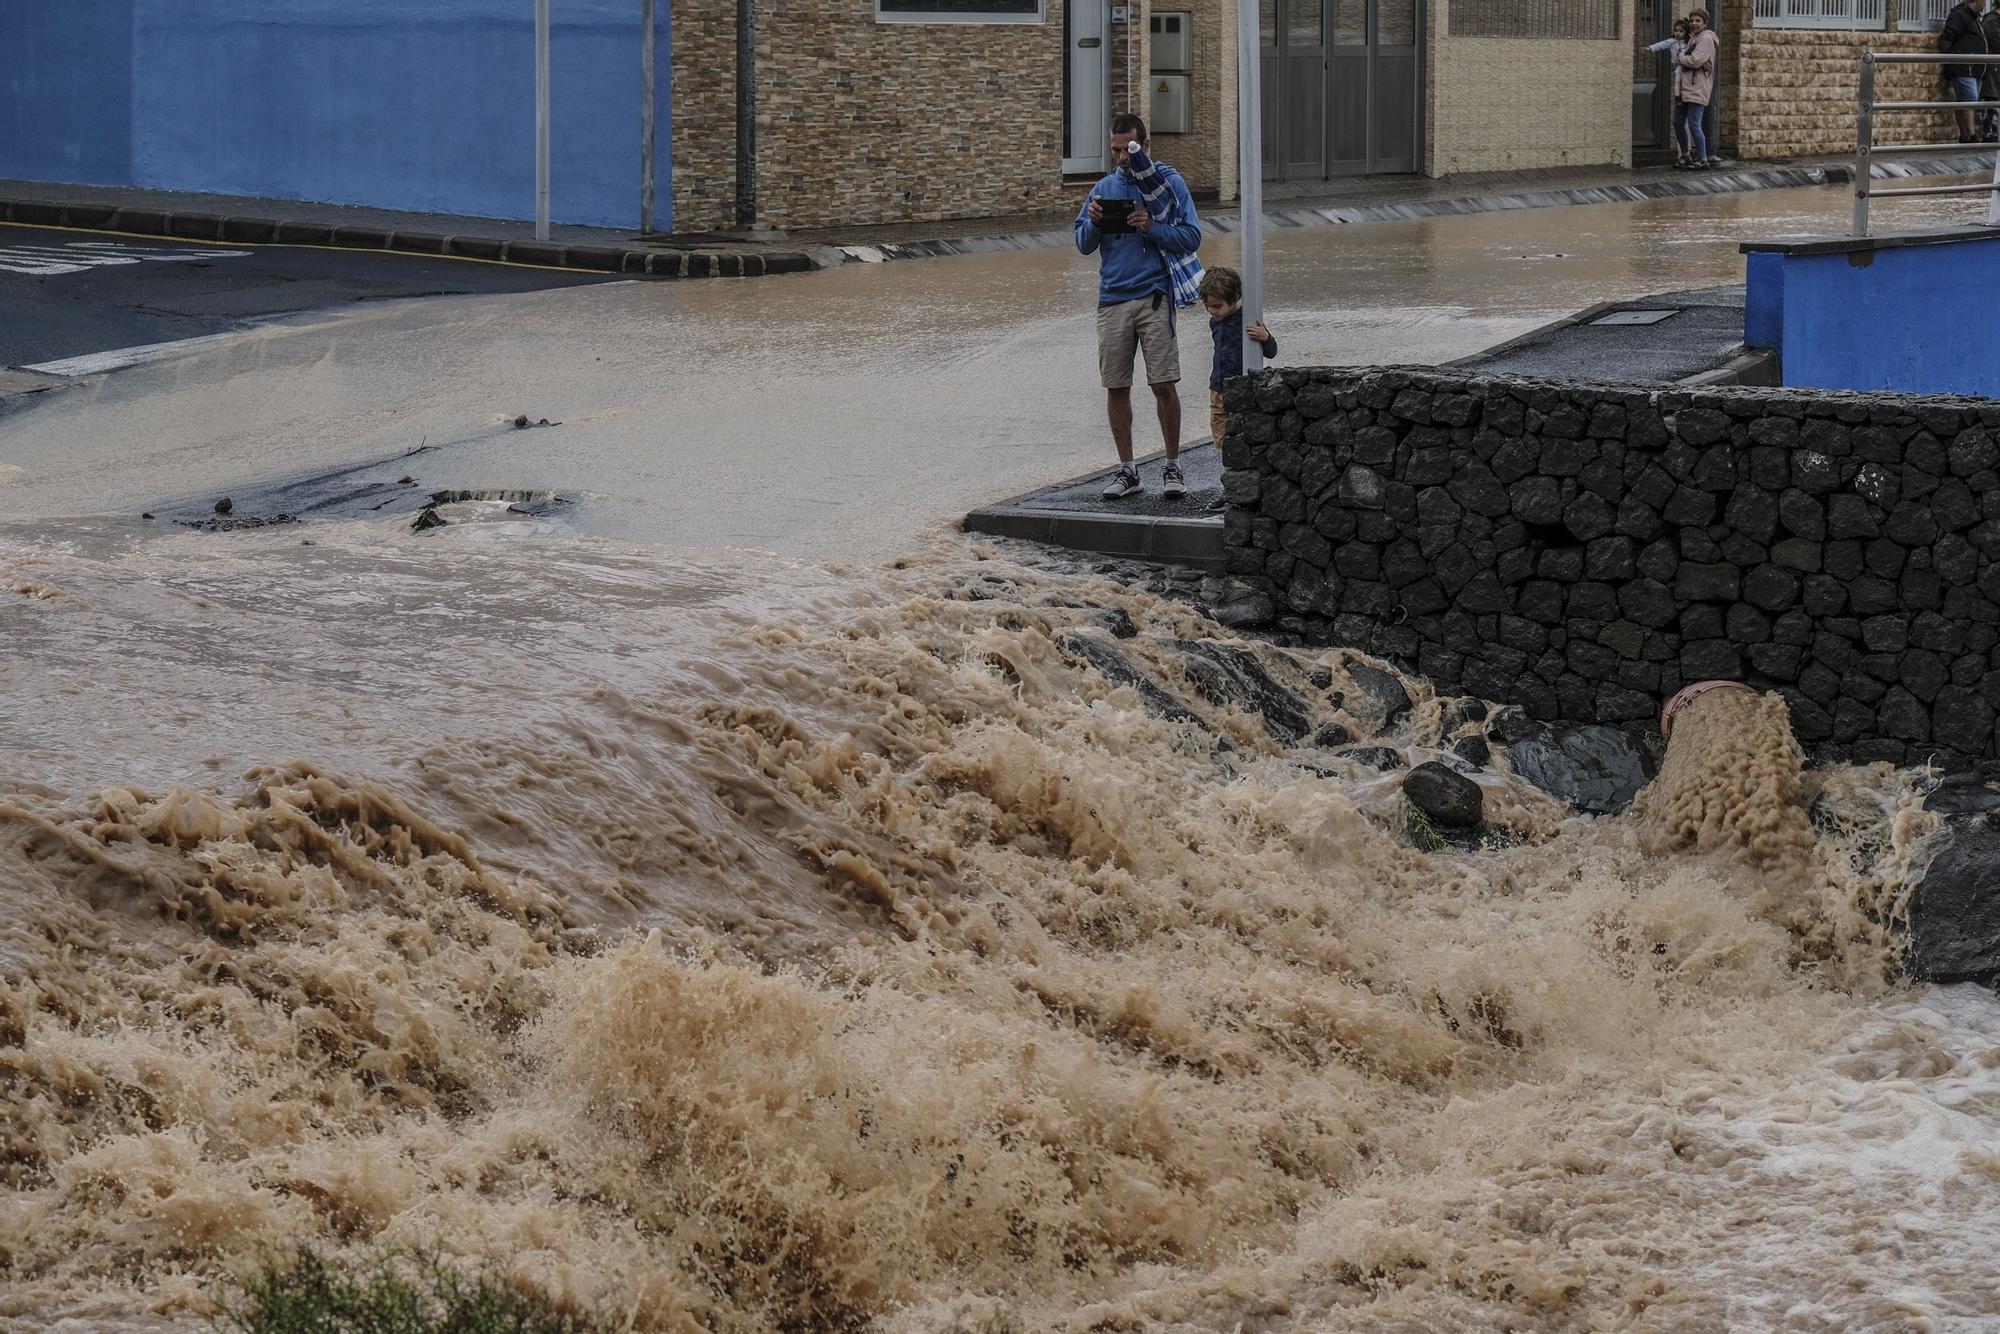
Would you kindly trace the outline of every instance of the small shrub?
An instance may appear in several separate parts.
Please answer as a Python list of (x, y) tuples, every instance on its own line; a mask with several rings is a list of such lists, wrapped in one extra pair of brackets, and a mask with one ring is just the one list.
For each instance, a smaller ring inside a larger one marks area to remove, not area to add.
[(240, 1334), (593, 1334), (599, 1327), (594, 1321), (558, 1310), (549, 1300), (483, 1277), (471, 1280), (438, 1259), (399, 1263), (397, 1257), (384, 1255), (363, 1271), (344, 1267), (307, 1248), (283, 1259), (268, 1261), (224, 1299), (217, 1327)]

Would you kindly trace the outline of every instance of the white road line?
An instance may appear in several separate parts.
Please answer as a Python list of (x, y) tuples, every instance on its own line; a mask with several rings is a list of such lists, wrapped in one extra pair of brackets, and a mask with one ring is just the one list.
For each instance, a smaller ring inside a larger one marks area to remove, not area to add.
[(238, 333), (222, 333), (89, 354), (26, 366), (18, 369), (65, 377), (75, 377), (106, 372), (163, 360), (200, 347), (239, 337)]
[(0, 247), (0, 270), (32, 276), (51, 276), (85, 271), (92, 267), (148, 262), (163, 263), (188, 263), (220, 258), (245, 257), (253, 252), (245, 250), (209, 249), (202, 250), (142, 248), (115, 242), (74, 242), (63, 246), (27, 244)]

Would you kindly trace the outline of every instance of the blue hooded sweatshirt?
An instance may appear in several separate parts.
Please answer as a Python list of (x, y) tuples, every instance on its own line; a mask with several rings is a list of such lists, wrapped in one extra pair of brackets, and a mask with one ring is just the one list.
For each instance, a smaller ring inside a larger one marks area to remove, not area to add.
[[(1075, 238), (1078, 251), (1085, 255), (1101, 251), (1099, 305), (1113, 305), (1157, 294), (1172, 298), (1166, 255), (1184, 255), (1198, 250), (1202, 237), (1198, 218), (1189, 189), (1174, 168), (1157, 164), (1178, 205), (1179, 221), (1171, 226), (1155, 219), (1147, 233), (1130, 232), (1105, 235), (1088, 217), (1088, 197), (1075, 222)], [(1143, 209), (1143, 198), (1137, 185), (1122, 169), (1106, 176), (1092, 189), (1091, 198), (1128, 199)]]

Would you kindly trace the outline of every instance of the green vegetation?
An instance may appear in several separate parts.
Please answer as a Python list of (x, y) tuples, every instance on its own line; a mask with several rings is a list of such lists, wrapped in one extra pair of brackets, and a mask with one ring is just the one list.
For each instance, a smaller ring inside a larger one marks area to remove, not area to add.
[(241, 1334), (592, 1334), (601, 1327), (595, 1321), (559, 1310), (550, 1300), (484, 1277), (470, 1280), (437, 1258), (416, 1262), (385, 1255), (364, 1270), (350, 1269), (306, 1249), (293, 1255), (267, 1262), (224, 1300), (218, 1328)]
[(1408, 805), (1407, 831), (1414, 847), (1428, 854), (1449, 850), (1454, 846), (1428, 815), (1413, 805)]

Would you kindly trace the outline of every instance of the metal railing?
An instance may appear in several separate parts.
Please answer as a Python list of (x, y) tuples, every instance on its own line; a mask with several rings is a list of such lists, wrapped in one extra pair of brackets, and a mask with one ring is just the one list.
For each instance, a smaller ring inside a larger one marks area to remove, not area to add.
[(1876, 198), (1985, 194), (1988, 199), (1987, 224), (2000, 226), (2000, 156), (1996, 156), (1994, 179), (1991, 184), (1876, 188), (1870, 176), (1876, 154), (1972, 152), (1996, 151), (2000, 146), (1983, 143), (1873, 143), (1875, 112), (1895, 113), (2000, 109), (2000, 101), (1875, 101), (1875, 71), (1877, 64), (1919, 64), (2000, 65), (2000, 54), (1870, 52), (1861, 55), (1855, 173), (1855, 198), (1850, 236), (1868, 237), (1870, 200)]

